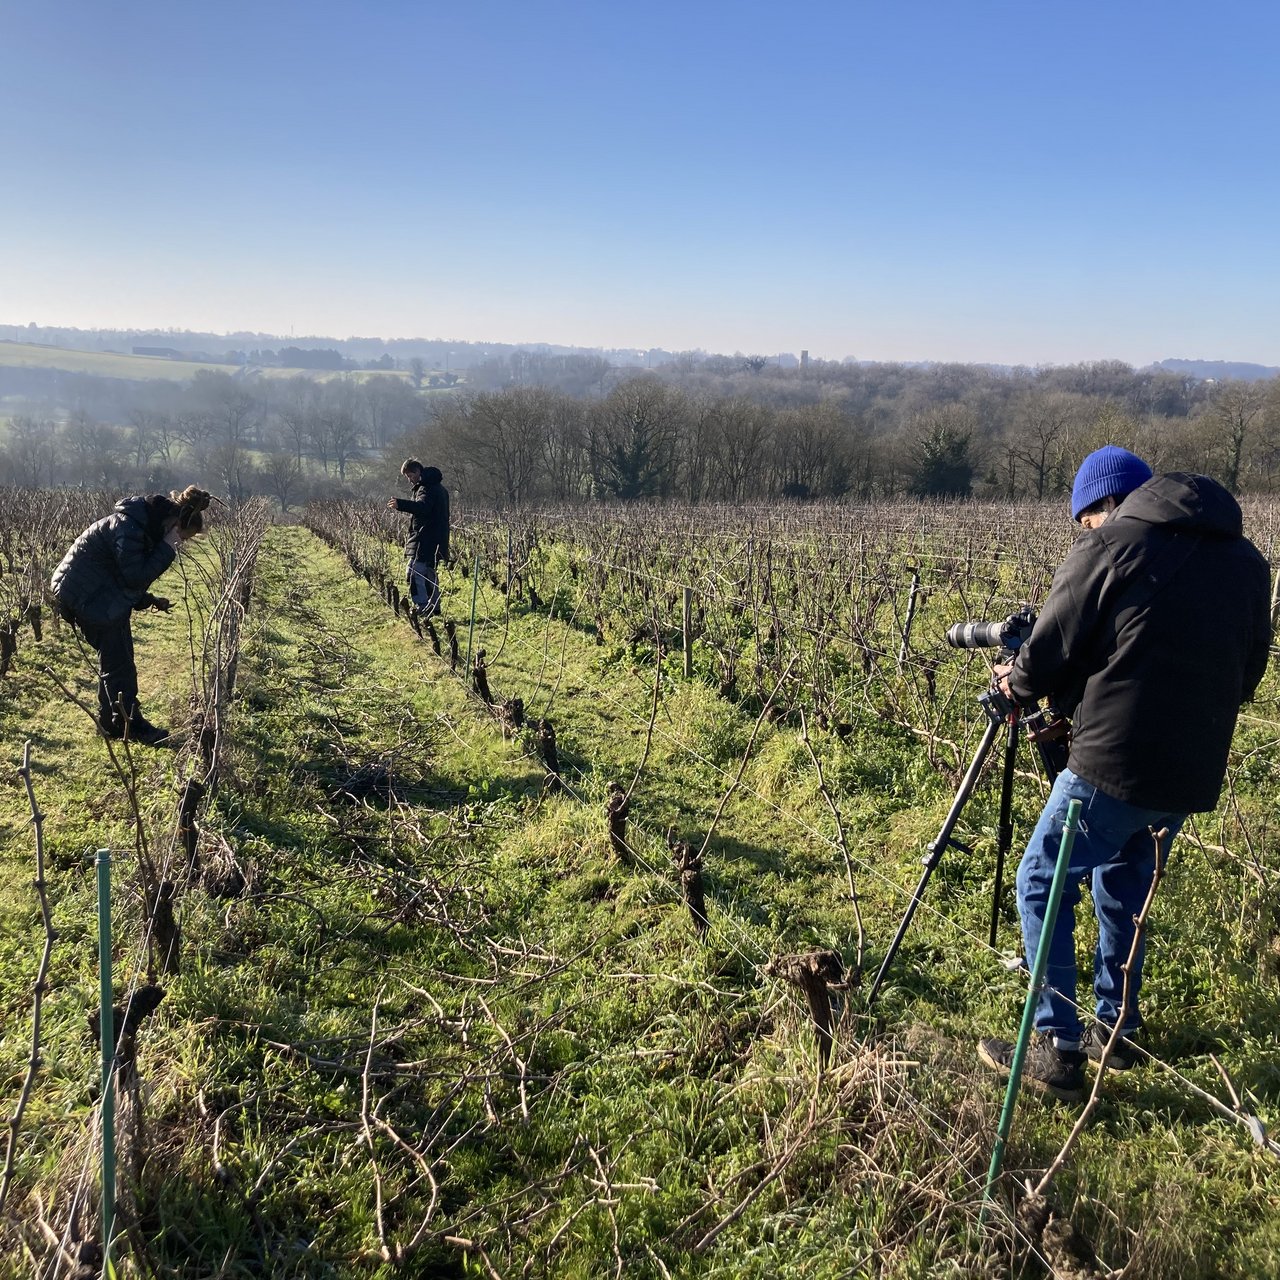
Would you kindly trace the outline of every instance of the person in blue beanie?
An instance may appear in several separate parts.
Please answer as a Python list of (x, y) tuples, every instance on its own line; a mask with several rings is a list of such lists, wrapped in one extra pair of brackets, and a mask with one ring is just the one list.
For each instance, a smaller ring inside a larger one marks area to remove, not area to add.
[[(1174, 472), (1158, 476), (1133, 452), (1110, 444), (1086, 456), (1074, 480), (1070, 513), (1084, 530), (1058, 571), (1031, 635), (1010, 664), (995, 669), (1004, 693), (1023, 707), (1048, 697), (1074, 721), (1068, 766), (1058, 776), (1018, 868), (1017, 891), (1026, 962), (1047, 945), (1046, 980), (1035, 1011), (1035, 1035), (1024, 1062), (1024, 1081), (1066, 1101), (1083, 1096), (1085, 1061), (1098, 1059), (1117, 1024), (1122, 1034), (1107, 1064), (1123, 1071), (1136, 1063), (1143, 947), (1140, 941), (1125, 993), (1125, 968), (1135, 941), (1135, 920), (1151, 888), (1158, 851), (1161, 858), (1189, 813), (1216, 809), (1239, 706), (1252, 696), (1265, 670), (1271, 638), (1269, 565), (1244, 534), (1240, 505), (1210, 477)], [(1075, 909), (1088, 880), (1099, 930), (1093, 975), (1096, 1020), (1083, 1025), (1076, 999)], [(1081, 819), (1055, 929), (1044, 937), (1044, 917), (1069, 802), (1082, 801)], [(1004, 1075), (1011, 1069), (1014, 1045), (997, 1037), (979, 1041), (979, 1058)]]

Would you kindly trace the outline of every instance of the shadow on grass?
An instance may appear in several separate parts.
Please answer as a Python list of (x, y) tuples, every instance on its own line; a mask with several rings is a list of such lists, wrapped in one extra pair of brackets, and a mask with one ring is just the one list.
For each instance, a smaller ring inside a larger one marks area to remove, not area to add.
[[(718, 861), (727, 867), (737, 869), (745, 866), (759, 874), (781, 874), (787, 865), (787, 860), (780, 851), (726, 836), (714, 835), (707, 854), (712, 870)], [(714, 873), (710, 878), (715, 881)]]

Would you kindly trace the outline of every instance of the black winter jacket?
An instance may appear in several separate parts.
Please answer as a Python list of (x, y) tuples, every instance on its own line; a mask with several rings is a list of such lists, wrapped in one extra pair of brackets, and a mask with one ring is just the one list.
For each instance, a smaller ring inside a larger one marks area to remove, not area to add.
[(95, 522), (79, 536), (52, 575), (51, 588), (64, 615), (83, 623), (101, 626), (123, 621), (146, 598), (148, 588), (174, 561), (177, 552), (163, 539), (163, 523), (149, 507), (147, 498), (135, 496), (118, 501), (111, 514)]
[(410, 514), (411, 520), (405, 547), (407, 559), (411, 562), (425, 561), (433, 565), (449, 557), (449, 494), (443, 485), (441, 472), (436, 467), (426, 467), (422, 470), (420, 482), (414, 487), (412, 499), (395, 499), (397, 510)]
[(1030, 638), (1019, 650), (1008, 681), (1016, 699), (1024, 705), (1050, 695), (1075, 723), (1068, 767), (1114, 798), (1140, 807), (1179, 813), (1212, 810), (1218, 802), (1239, 705), (1252, 696), (1265, 670), (1271, 637), (1268, 563), (1243, 534), (1240, 506), (1223, 487), (1205, 476), (1171, 473), (1155, 476), (1127, 497), (1099, 529), (1082, 534), (1059, 570)]

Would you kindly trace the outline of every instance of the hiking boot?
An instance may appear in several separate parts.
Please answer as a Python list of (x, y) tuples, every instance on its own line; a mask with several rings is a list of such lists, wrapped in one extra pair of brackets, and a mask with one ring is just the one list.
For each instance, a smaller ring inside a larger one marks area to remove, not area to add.
[[(1060, 1050), (1055, 1046), (1052, 1032), (1035, 1032), (1023, 1058), (1021, 1079), (1031, 1088), (1069, 1102), (1079, 1101), (1084, 1095), (1084, 1071), (1085, 1053), (1079, 1050)], [(1012, 1067), (1015, 1045), (995, 1037), (979, 1041), (978, 1052), (980, 1059), (1002, 1076), (1008, 1077)]]
[(143, 718), (139, 717), (128, 722), (127, 729), (127, 739), (131, 742), (157, 748), (172, 748), (175, 744), (171, 739), (168, 731), (152, 724)]
[(117, 740), (124, 737), (124, 723), (118, 716), (104, 717), (100, 715), (95, 717), (95, 723), (102, 738)]
[[(1134, 1039), (1136, 1032), (1119, 1037), (1107, 1058), (1107, 1069), (1126, 1072), (1136, 1066), (1141, 1056)], [(1112, 1028), (1103, 1023), (1085, 1026), (1081, 1040), (1081, 1048), (1094, 1063), (1100, 1062), (1105, 1047), (1112, 1033)]]

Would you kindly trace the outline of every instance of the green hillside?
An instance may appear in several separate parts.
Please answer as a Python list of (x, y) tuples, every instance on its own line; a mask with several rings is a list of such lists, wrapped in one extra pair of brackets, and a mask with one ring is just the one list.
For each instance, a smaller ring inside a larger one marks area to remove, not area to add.
[(340, 371), (235, 365), (179, 360), (114, 352), (97, 352), (0, 340), (0, 368), (44, 369), (131, 381), (164, 380), (181, 382), (190, 380), (201, 371), (216, 371), (236, 374), (248, 378), (275, 379), (304, 376), (323, 382), (344, 376), (359, 381), (383, 378), (411, 379), (408, 373), (397, 371), (371, 370)]

